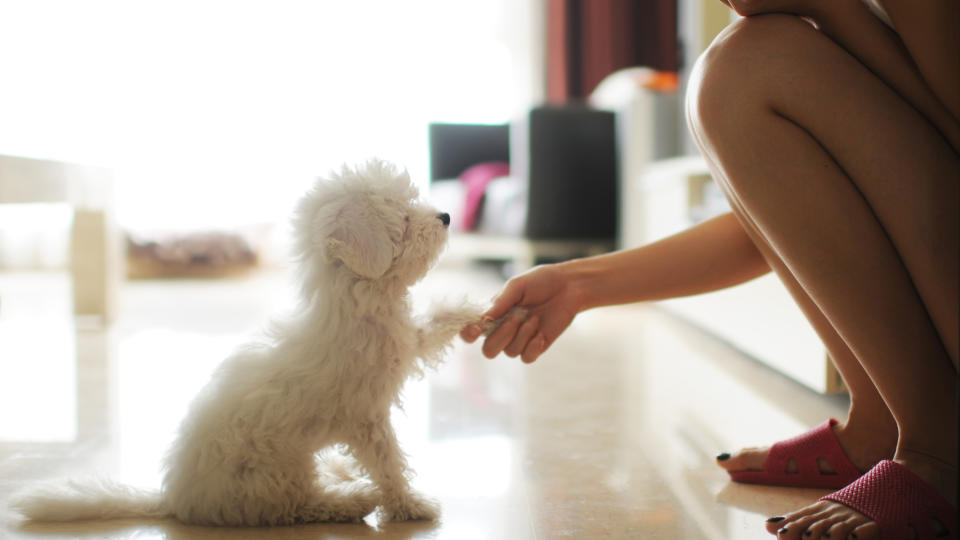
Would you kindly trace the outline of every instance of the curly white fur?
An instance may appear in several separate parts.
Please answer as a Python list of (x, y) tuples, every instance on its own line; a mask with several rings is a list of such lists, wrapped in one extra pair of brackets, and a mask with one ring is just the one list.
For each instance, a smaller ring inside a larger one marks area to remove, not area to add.
[(447, 242), (447, 225), (440, 212), (420, 202), (407, 174), (374, 160), (359, 168), (346, 168), (326, 180), (319, 180), (300, 202), (293, 222), (301, 281), (301, 304), (294, 315), (274, 324), (265, 342), (247, 345), (227, 358), (195, 399), (166, 458), (162, 490), (144, 493), (106, 482), (69, 485), (25, 494), (12, 504), (31, 520), (54, 521), (140, 516), (170, 516), (187, 523), (214, 525), (274, 525), (321, 521), (356, 521), (379, 506), (381, 520), (435, 519), (439, 505), (413, 492), (408, 481), (410, 471), (390, 423), (390, 410), (407, 378), (441, 362), (445, 348), (463, 326), (479, 320), (482, 308), (465, 303), (435, 308), (429, 316), (414, 319), (408, 289), (432, 267)]

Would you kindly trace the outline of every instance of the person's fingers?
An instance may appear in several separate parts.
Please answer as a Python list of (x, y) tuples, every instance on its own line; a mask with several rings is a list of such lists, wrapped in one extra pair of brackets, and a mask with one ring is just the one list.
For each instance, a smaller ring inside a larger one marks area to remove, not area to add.
[(532, 363), (545, 351), (548, 346), (546, 338), (542, 332), (538, 332), (527, 344), (521, 356), (522, 361), (525, 363)]
[(533, 337), (537, 330), (539, 325), (539, 317), (534, 315), (527, 319), (519, 328), (516, 335), (510, 344), (505, 348), (504, 353), (509, 357), (514, 358), (520, 355), (525, 349), (528, 341)]
[(507, 345), (511, 343), (515, 336), (522, 321), (518, 318), (513, 317), (509, 317), (500, 327), (485, 339), (482, 349), (483, 354), (487, 357), (492, 359), (498, 355)]
[(491, 308), (484, 314), (484, 318), (492, 320), (498, 319), (508, 313), (510, 309), (516, 305), (522, 300), (525, 288), (524, 281), (519, 279), (513, 279), (507, 283), (504, 289), (495, 300)]
[(544, 317), (541, 324), (540, 329), (547, 343), (551, 343), (559, 337), (567, 328), (573, 320), (573, 316), (568, 316), (565, 310), (558, 308), (551, 313), (549, 317)]
[(472, 343), (482, 334), (482, 330), (480, 326), (475, 324), (470, 324), (461, 330), (460, 335), (463, 340), (468, 343)]
[(567, 316), (564, 311), (558, 309), (544, 315), (540, 322), (539, 329), (535, 337), (529, 341), (522, 354), (522, 358), (525, 363), (530, 363), (534, 361), (548, 349), (551, 345), (567, 328), (573, 320), (573, 316)]

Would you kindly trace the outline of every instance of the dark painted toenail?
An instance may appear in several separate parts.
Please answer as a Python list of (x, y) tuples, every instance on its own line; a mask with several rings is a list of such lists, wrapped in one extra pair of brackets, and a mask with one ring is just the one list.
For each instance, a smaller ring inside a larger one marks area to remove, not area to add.
[(718, 455), (717, 454), (716, 459), (719, 461), (725, 461), (729, 459), (730, 459), (731, 455), (728, 453), (722, 453)]
[(808, 536), (806, 537), (812, 536), (812, 532), (809, 530), (808, 530), (804, 532), (804, 536)]
[(782, 516), (777, 516), (779, 517), (772, 517), (767, 520), (768, 523), (778, 523), (784, 520), (786, 518)]
[(777, 534), (779, 535), (783, 535), (788, 533), (788, 528), (785, 527), (778, 530)]

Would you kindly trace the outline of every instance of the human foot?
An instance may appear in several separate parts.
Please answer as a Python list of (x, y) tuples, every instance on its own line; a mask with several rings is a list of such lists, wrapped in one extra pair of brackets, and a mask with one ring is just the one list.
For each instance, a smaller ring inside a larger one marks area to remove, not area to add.
[(732, 479), (741, 482), (802, 487), (816, 487), (839, 488), (847, 485), (882, 459), (892, 457), (896, 444), (896, 426), (861, 428), (849, 424), (841, 425), (832, 419), (805, 434), (767, 448), (747, 448), (734, 455), (722, 454), (717, 457), (718, 464), (730, 473)]
[[(897, 462), (885, 460), (851, 485), (822, 499), (816, 503), (794, 513), (769, 519), (766, 526), (767, 530), (784, 540), (848, 539), (869, 540), (882, 538), (913, 539), (924, 540), (928, 538), (957, 538), (956, 508), (931, 486), (930, 481)], [(956, 469), (947, 473), (956, 487)], [(943, 483), (941, 479), (933, 478), (934, 483)]]

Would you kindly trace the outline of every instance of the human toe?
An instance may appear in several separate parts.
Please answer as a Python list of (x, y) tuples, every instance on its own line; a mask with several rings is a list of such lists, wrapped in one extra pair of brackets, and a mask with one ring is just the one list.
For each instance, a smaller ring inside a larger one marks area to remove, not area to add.
[(725, 453), (717, 456), (717, 463), (723, 468), (729, 472), (745, 471), (750, 470), (763, 470), (768, 450), (765, 448), (749, 448), (732, 455)]
[(813, 539), (821, 538), (838, 539), (857, 538), (852, 534), (861, 532), (866, 536), (860, 536), (860, 540), (870, 540), (878, 538), (877, 533), (873, 532), (873, 522), (863, 515), (845, 506), (827, 501), (820, 501), (787, 517), (780, 524), (780, 528), (777, 532), (779, 538), (786, 540)]
[(778, 538), (785, 540), (805, 540), (813, 537), (814, 532), (827, 528), (823, 520), (824, 516), (818, 512), (813, 513), (799, 516), (794, 519), (785, 520), (780, 524), (780, 528), (776, 532)]
[(833, 524), (829, 519), (823, 519), (822, 517), (818, 517), (815, 521), (807, 526), (805, 531), (801, 534), (804, 540), (816, 540), (832, 538), (832, 535), (828, 532)]
[[(849, 537), (858, 540), (872, 540), (880, 538), (880, 526), (875, 522), (869, 521), (871, 522), (862, 523), (854, 527), (848, 534)], [(910, 537), (904, 540), (911, 540)], [(915, 533), (912, 537), (916, 538)]]
[(823, 538), (842, 540), (846, 540), (850, 538), (850, 534), (861, 522), (855, 519), (843, 519), (841, 520), (834, 520), (827, 529), (823, 532)]
[[(766, 523), (766, 528), (770, 533), (775, 534), (784, 538), (799, 538), (799, 536), (792, 536), (791, 531), (798, 531), (797, 534), (802, 535), (807, 526), (823, 518), (823, 511), (827, 505), (822, 502), (818, 502), (798, 511), (768, 519)], [(786, 528), (786, 532), (782, 531)], [(789, 536), (782, 536), (785, 534)]]

